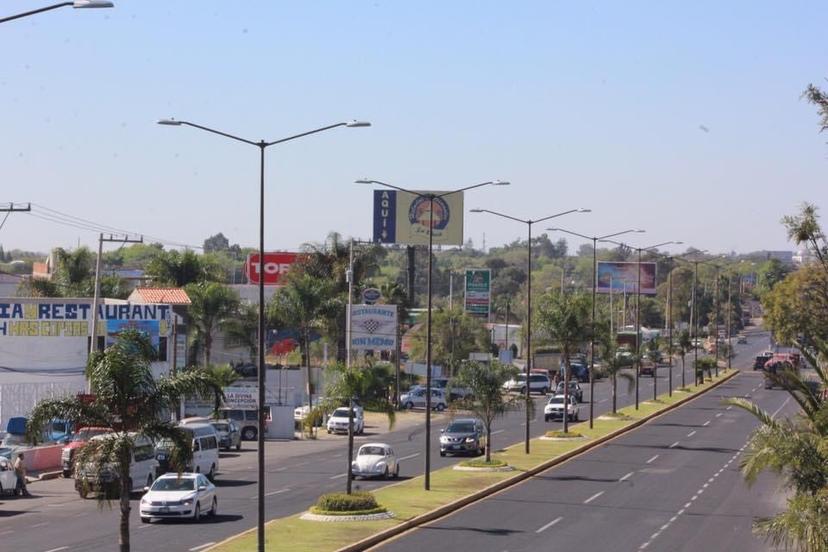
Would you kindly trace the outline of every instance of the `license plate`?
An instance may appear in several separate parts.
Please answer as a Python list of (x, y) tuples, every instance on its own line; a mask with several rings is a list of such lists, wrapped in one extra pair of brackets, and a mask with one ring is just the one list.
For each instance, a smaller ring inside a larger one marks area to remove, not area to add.
[(169, 507), (164, 506), (166, 507), (160, 507), (160, 513), (169, 513), (170, 510)]

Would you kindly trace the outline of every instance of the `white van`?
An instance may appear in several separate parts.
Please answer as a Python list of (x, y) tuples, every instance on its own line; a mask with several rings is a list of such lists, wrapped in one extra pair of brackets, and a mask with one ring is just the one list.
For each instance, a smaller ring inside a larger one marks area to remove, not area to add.
[[(130, 487), (131, 492), (138, 492), (152, 485), (157, 473), (158, 463), (156, 459), (155, 448), (151, 440), (143, 435), (130, 434), (134, 441), (129, 473)], [(81, 498), (86, 498), (90, 492), (117, 494), (120, 488), (120, 475), (115, 464), (109, 463), (100, 468), (94, 461), (76, 468), (75, 488)], [(90, 438), (89, 443), (98, 442), (113, 438), (123, 434), (110, 433)]]
[(182, 429), (192, 434), (192, 453), (193, 455), (191, 463), (186, 467), (186, 471), (205, 474), (210, 481), (214, 481), (216, 473), (219, 468), (219, 457), (218, 436), (213, 425), (209, 423), (188, 423), (178, 426)]

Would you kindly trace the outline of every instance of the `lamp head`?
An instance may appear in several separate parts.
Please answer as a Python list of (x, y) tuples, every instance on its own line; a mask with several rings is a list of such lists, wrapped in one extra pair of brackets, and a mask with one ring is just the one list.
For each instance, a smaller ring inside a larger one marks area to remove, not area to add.
[(497, 180), (493, 181), (489, 184), (496, 186), (507, 186), (511, 184), (509, 181), (506, 181)]
[(354, 181), (354, 183), (359, 184), (375, 184), (376, 182), (372, 180), (365, 178), (363, 179), (359, 179)]
[(685, 243), (682, 241), (674, 241), (673, 244), (678, 245), (682, 245)]
[(575, 211), (581, 213), (588, 213), (592, 212), (592, 210), (587, 208), (579, 208)]
[(369, 127), (371, 126), (371, 122), (365, 121), (352, 120), (345, 123), (345, 126), (350, 128)]
[(469, 211), (472, 213), (482, 213), (485, 211), (482, 209), (478, 208), (474, 208)]
[(167, 126), (179, 126), (183, 123), (182, 122), (174, 119), (172, 118), (168, 118), (170, 119), (161, 119), (157, 121), (157, 124)]
[(110, 1), (100, 0), (74, 0), (73, 4), (73, 8), (84, 8), (88, 9), (101, 8), (110, 8), (114, 7), (114, 3)]
[(636, 229), (632, 231), (635, 233), (644, 233), (647, 231), (643, 229)]

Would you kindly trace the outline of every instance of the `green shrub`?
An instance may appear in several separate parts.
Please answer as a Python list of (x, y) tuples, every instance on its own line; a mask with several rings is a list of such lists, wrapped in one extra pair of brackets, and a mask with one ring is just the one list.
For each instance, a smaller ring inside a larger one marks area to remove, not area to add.
[(494, 468), (503, 467), (507, 466), (507, 463), (501, 460), (493, 459), (488, 462), (484, 459), (475, 459), (461, 462), (461, 466), (466, 467), (481, 468), (485, 467), (490, 468)]
[(378, 509), (379, 507), (375, 497), (371, 494), (367, 492), (355, 492), (350, 495), (343, 493), (330, 493), (322, 495), (318, 500), (315, 506), (316, 510), (328, 512), (358, 512)]
[(562, 431), (546, 431), (546, 437), (553, 438), (579, 438), (584, 436), (580, 433), (571, 431), (566, 433)]

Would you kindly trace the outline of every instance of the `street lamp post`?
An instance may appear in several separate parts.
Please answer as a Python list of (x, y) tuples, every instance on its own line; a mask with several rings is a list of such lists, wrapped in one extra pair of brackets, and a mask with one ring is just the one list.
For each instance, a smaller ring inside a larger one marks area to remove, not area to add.
[[(491, 210), (477, 208), (470, 211), (474, 213), (487, 213), (507, 219), (526, 224), (528, 229), (527, 256), (527, 296), (526, 337), (527, 341), (525, 371), (526, 382), (525, 389), (525, 455), (530, 453), (530, 409), (529, 405), (531, 401), (530, 391), (530, 377), (532, 358), (531, 338), (532, 334), (531, 325), (531, 295), (532, 247), (531, 242), (533, 224), (541, 222), (575, 212), (591, 212), (591, 210), (582, 208), (573, 209), (538, 219), (522, 219)], [(564, 393), (568, 395), (568, 391), (566, 387)]]
[(0, 18), (0, 23), (3, 23), (48, 11), (64, 7), (72, 7), (78, 9), (112, 8), (114, 5), (112, 1), (96, 0), (77, 0), (71, 1), (63, 2), (10, 16)]
[(727, 348), (727, 369), (731, 370), (731, 359), (733, 355), (732, 348), (732, 329), (731, 327), (733, 314), (732, 309), (732, 274), (728, 271), (727, 298), (727, 311), (726, 330), (728, 347)]
[[(264, 423), (265, 412), (264, 408), (265, 398), (265, 350), (264, 249), (265, 201), (265, 151), (268, 147), (339, 127), (368, 127), (371, 123), (362, 121), (341, 122), (273, 141), (258, 141), (250, 140), (187, 121), (171, 119), (162, 119), (156, 123), (167, 126), (188, 126), (221, 136), (259, 148), (260, 154), (259, 241), (258, 284), (259, 297), (258, 320), (258, 367), (257, 372), (259, 420), (257, 435), (258, 447), (257, 453), (258, 469), (258, 507), (257, 548), (259, 552), (265, 552), (264, 524), (265, 520), (264, 503), (265, 488), (264, 473)], [(311, 375), (308, 374), (308, 383)], [(309, 406), (311, 397), (309, 393)]]
[[(590, 391), (589, 414), (589, 427), (593, 429), (594, 421), (594, 365), (596, 322), (597, 277), (597, 241), (619, 236), (630, 233), (642, 233), (646, 230), (638, 229), (631, 229), (602, 236), (588, 236), (561, 228), (549, 228), (548, 231), (557, 231), (593, 241), (593, 273), (591, 326), (590, 361), (589, 381)], [(612, 313), (610, 308), (610, 320), (612, 317)], [(612, 281), (610, 287), (610, 294), (612, 289)]]
[(427, 303), (426, 368), (426, 417), (425, 440), (425, 457), (424, 490), (430, 490), (430, 477), (431, 457), (430, 453), (431, 437), (431, 409), (432, 377), (432, 292), (433, 288), (432, 275), (433, 262), (432, 257), (434, 219), (433, 218), (435, 200), (454, 194), (488, 185), (503, 186), (511, 183), (498, 180), (485, 182), (442, 193), (414, 191), (376, 180), (360, 179), (355, 183), (379, 185), (414, 195), (429, 201), (428, 254)]

